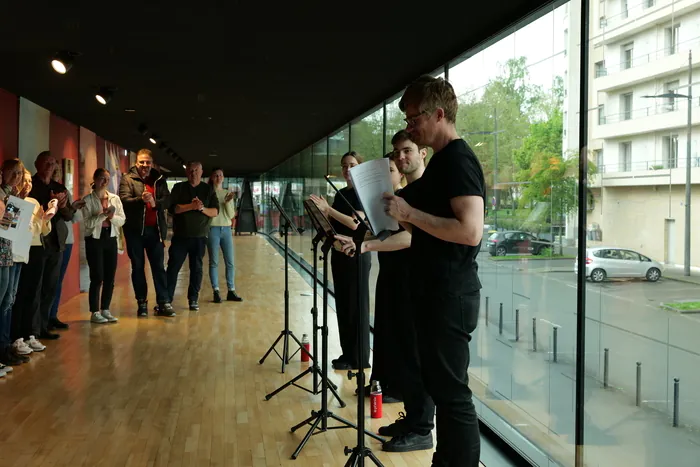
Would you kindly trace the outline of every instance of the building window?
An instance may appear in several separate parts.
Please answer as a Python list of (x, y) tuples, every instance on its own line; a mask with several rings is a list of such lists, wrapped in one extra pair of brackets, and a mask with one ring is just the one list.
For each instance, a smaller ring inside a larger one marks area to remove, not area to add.
[(633, 46), (635, 45), (631, 42), (626, 44), (622, 45), (621, 50), (621, 69), (624, 70), (628, 69), (632, 67), (633, 55)]
[(629, 14), (628, 7), (628, 0), (622, 0), (622, 10), (621, 15), (623, 19), (624, 19), (628, 18)]
[(595, 65), (595, 78), (599, 77), (606, 76), (607, 72), (605, 66), (605, 60), (601, 60), (603, 61), (596, 62)]
[(665, 49), (666, 55), (671, 55), (676, 54), (679, 50), (680, 24), (676, 24), (669, 27), (665, 29)]
[(672, 169), (678, 167), (678, 135), (663, 136), (663, 145), (662, 150), (663, 162), (664, 168), (668, 168)]
[[(663, 109), (664, 111), (669, 112), (674, 111), (678, 109), (678, 98), (674, 97), (668, 97), (664, 98)], [(676, 94), (679, 87), (679, 80), (674, 81), (665, 83), (664, 88), (664, 94)]]
[(598, 150), (594, 150), (594, 162), (596, 166), (596, 168), (599, 173), (603, 173), (605, 172), (604, 167), (603, 152), (603, 148)]
[(604, 108), (604, 104), (603, 106), (602, 104), (598, 106), (598, 125), (604, 125), (606, 122)]
[(599, 26), (601, 29), (606, 27), (607, 26), (607, 22), (605, 16), (601, 16), (599, 20)]
[(632, 117), (632, 111), (633, 93), (625, 93), (620, 96), (621, 102), (621, 120), (630, 120)]
[(567, 56), (568, 54), (568, 46), (569, 48), (568, 39), (568, 29), (565, 29), (564, 32), (564, 55)]
[(620, 143), (619, 152), (619, 166), (620, 171), (624, 172), (628, 172), (632, 170), (632, 142), (624, 142)]
[(655, 4), (655, 0), (647, 0), (644, 2), (645, 8), (652, 8)]

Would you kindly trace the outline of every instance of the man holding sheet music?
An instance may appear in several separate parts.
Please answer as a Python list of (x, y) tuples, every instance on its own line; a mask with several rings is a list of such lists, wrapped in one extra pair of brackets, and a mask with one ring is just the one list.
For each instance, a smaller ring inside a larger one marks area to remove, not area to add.
[(412, 234), (410, 251), (411, 299), (414, 311), (419, 356), (424, 385), (435, 403), (437, 414), (437, 445), (432, 467), (475, 467), (479, 465), (480, 443), (477, 416), (468, 384), (469, 344), (478, 319), (481, 287), (476, 260), (482, 240), (484, 217), (485, 183), (481, 165), (471, 149), (457, 134), (455, 123), (458, 104), (452, 86), (442, 78), (424, 76), (409, 85), (399, 103), (400, 109), (406, 114), (407, 130), (416, 144), (432, 147), (434, 154), (422, 177), (405, 188), (400, 195), (385, 194), (386, 211)]

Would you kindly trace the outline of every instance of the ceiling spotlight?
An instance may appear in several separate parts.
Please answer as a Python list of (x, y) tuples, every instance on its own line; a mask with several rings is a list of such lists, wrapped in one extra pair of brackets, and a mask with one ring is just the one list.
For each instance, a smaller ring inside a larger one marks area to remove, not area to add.
[(159, 144), (159, 149), (163, 150), (167, 150), (168, 148), (167, 144), (165, 142), (161, 142), (160, 146)]
[(140, 135), (146, 136), (148, 132), (148, 127), (144, 124), (140, 124), (137, 130)]
[(182, 165), (183, 169), (186, 169), (187, 168), (185, 164)]
[(132, 108), (125, 108), (124, 111), (127, 112), (131, 113), (136, 112), (136, 110)]
[(153, 144), (157, 144), (158, 136), (154, 134), (149, 138), (149, 141)]
[(66, 74), (72, 67), (74, 62), (74, 58), (80, 54), (68, 51), (60, 51), (54, 55), (51, 61), (51, 66), (57, 73), (62, 74)]
[(100, 104), (105, 105), (111, 101), (113, 94), (113, 89), (105, 87), (101, 87), (95, 96), (96, 99)]

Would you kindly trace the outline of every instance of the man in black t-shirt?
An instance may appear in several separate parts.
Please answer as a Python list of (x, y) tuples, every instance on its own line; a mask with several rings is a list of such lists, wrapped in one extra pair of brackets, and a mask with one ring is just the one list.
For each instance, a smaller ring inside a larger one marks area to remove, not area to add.
[(477, 416), (468, 384), (469, 344), (477, 323), (480, 303), (480, 284), (476, 259), (482, 239), (484, 216), (485, 184), (481, 165), (467, 143), (458, 136), (455, 126), (457, 100), (452, 86), (441, 78), (423, 76), (410, 85), (399, 102), (399, 107), (406, 114), (407, 130), (416, 144), (432, 147), (434, 154), (422, 177), (406, 187), (399, 196), (385, 194), (387, 213), (398, 220), (412, 235), (410, 254), (411, 294), (423, 382), (437, 409), (437, 445), (432, 467), (475, 467), (479, 465), (480, 443)]
[(170, 211), (173, 216), (173, 236), (169, 250), (169, 256), (167, 270), (167, 278), (169, 297), (171, 304), (174, 297), (178, 274), (187, 256), (189, 256), (190, 275), (188, 293), (189, 309), (197, 312), (199, 308), (198, 301), (203, 275), (203, 259), (211, 218), (218, 216), (219, 206), (218, 199), (212, 186), (201, 181), (203, 169), (201, 162), (189, 162), (186, 167), (187, 182), (180, 182), (174, 185), (170, 197)]

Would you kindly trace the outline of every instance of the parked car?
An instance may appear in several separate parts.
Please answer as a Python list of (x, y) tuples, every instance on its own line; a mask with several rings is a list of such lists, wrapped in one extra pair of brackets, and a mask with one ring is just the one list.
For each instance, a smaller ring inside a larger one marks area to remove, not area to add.
[(505, 231), (503, 232), (495, 232), (487, 239), (487, 250), (493, 256), (504, 256), (510, 253), (519, 254), (530, 254), (539, 255), (543, 249), (553, 247), (552, 243), (526, 232), (520, 231)]
[[(611, 247), (595, 247), (586, 250), (585, 266), (586, 270), (586, 277), (590, 278), (593, 282), (601, 282), (608, 278), (629, 278), (642, 277), (651, 282), (656, 282), (662, 277), (663, 266), (659, 263), (633, 250), (623, 248)], [(575, 262), (575, 272), (578, 272), (578, 257)]]

